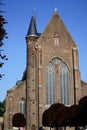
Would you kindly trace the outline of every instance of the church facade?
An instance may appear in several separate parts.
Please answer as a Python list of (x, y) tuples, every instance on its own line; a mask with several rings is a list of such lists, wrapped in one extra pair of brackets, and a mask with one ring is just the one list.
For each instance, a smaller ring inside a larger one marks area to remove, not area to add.
[[(21, 81), (16, 84), (13, 88), (7, 91), (6, 100), (6, 111), (4, 115), (4, 130), (11, 130), (15, 129), (12, 125), (12, 119), (14, 114), (17, 113), (21, 113), (25, 115), (26, 119), (26, 127), (23, 129), (30, 130), (37, 130), (43, 128), (42, 123), (42, 115), (45, 109), (46, 109), (52, 104), (57, 102), (62, 103), (69, 106), (78, 103), (78, 102), (80, 98), (87, 95), (87, 83), (81, 80), (78, 59), (78, 48), (64, 24), (59, 15), (57, 11), (55, 11), (51, 19), (42, 34), (37, 33), (36, 22), (34, 16), (32, 16), (29, 27), (28, 32), (26, 37), (27, 55), (26, 57), (27, 63), (25, 72)], [(46, 128), (44, 127), (44, 129), (48, 129)]]

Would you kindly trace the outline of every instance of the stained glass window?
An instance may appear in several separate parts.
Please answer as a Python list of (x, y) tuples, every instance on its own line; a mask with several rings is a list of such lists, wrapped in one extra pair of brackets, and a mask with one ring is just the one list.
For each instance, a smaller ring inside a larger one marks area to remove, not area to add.
[(69, 105), (70, 101), (69, 102), (70, 98), (70, 91), (69, 78), (69, 72), (67, 67), (64, 62), (63, 64), (62, 62), (61, 66), (61, 70), (59, 76), (60, 74), (60, 102), (66, 105)]
[(50, 63), (49, 63), (47, 67), (46, 74), (46, 103), (49, 104), (53, 104), (55, 101), (55, 73), (53, 65)]
[[(51, 62), (49, 62), (49, 63), (46, 70), (46, 103), (48, 104), (52, 104), (56, 102), (56, 95), (57, 95), (56, 91), (57, 93), (56, 89), (59, 88), (60, 93), (59, 97), (60, 96), (59, 100), (60, 99), (59, 103), (60, 102), (66, 105), (69, 105), (70, 101), (70, 86), (69, 75), (69, 71), (67, 66), (62, 60), (58, 58), (54, 58), (54, 60), (53, 58)], [(59, 85), (59, 87), (57, 86), (55, 85)]]

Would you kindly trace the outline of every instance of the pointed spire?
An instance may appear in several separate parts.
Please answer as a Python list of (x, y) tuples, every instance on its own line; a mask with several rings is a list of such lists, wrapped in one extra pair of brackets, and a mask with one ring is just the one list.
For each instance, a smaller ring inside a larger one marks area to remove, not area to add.
[(31, 19), (29, 27), (27, 34), (27, 38), (29, 36), (38, 36), (37, 30), (36, 27), (36, 21), (34, 16), (32, 16)]
[(35, 22), (36, 25), (36, 7), (34, 7), (33, 15)]

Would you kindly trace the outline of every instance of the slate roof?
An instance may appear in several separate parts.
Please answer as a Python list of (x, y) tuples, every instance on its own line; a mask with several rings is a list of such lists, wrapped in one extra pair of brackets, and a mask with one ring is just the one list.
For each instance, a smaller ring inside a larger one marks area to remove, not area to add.
[(38, 36), (36, 25), (36, 22), (34, 16), (32, 16), (31, 19), (29, 27), (27, 34), (27, 36)]

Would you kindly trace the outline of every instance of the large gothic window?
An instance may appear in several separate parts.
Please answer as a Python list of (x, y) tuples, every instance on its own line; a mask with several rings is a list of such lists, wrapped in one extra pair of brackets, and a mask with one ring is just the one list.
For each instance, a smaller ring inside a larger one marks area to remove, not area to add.
[[(69, 105), (70, 101), (70, 90), (69, 75), (69, 71), (67, 66), (62, 60), (58, 58), (55, 58), (50, 62), (49, 63), (46, 70), (46, 103), (48, 104), (52, 104), (56, 102), (59, 100), (56, 101), (56, 95), (57, 95), (57, 97), (59, 96), (60, 101), (58, 102), (60, 102), (66, 105)], [(58, 95), (57, 94), (57, 92), (59, 91), (60, 95)], [(59, 89), (60, 90), (56, 90), (58, 89), (57, 88)]]
[(19, 103), (20, 110), (20, 114), (21, 113), (25, 115), (25, 100), (26, 99), (22, 98)]
[(60, 77), (60, 102), (66, 105), (69, 105), (70, 96), (70, 92), (69, 79), (69, 72), (67, 67), (64, 62), (63, 64), (62, 62), (60, 69), (61, 67), (60, 71), (60, 75), (59, 73)]
[(47, 67), (46, 74), (46, 103), (49, 104), (53, 104), (55, 101), (55, 73), (53, 65), (50, 63), (49, 63)]

